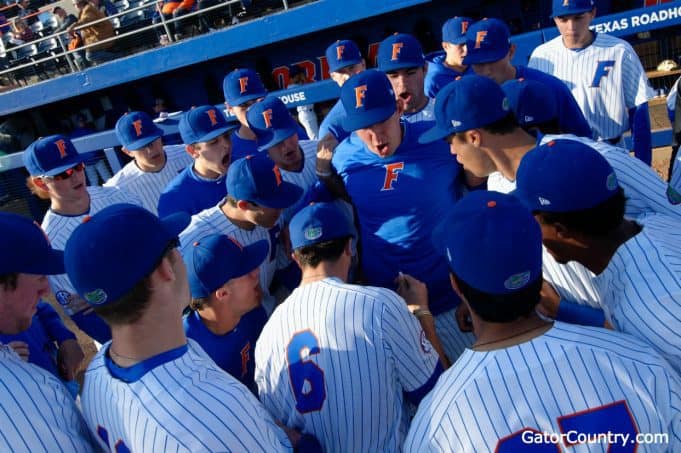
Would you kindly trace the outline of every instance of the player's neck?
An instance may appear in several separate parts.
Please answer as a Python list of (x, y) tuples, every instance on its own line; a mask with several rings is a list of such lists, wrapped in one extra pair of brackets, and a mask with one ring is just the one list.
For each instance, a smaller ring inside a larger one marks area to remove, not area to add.
[(444, 62), (444, 66), (457, 72), (462, 73), (466, 71), (467, 67), (466, 65), (460, 64), (453, 60), (445, 59)]
[(223, 175), (210, 169), (206, 166), (199, 160), (195, 160), (193, 168), (194, 172), (202, 178), (212, 180), (220, 178)]
[(340, 279), (345, 282), (347, 281), (348, 271), (348, 267), (342, 259), (342, 257), (335, 262), (325, 261), (321, 262), (317, 267), (313, 268), (305, 266), (302, 271), (302, 276), (300, 286), (301, 286), (325, 279), (334, 277)]
[(86, 194), (76, 200), (69, 200), (67, 203), (57, 198), (52, 198), (50, 208), (54, 213), (67, 216), (73, 216), (82, 215), (88, 213), (90, 206), (90, 196), (88, 191)]
[(223, 213), (229, 221), (241, 229), (248, 231), (252, 231), (256, 226), (254, 223), (247, 219), (244, 211), (235, 206), (232, 206), (229, 202), (225, 201), (220, 208)]
[(424, 94), (421, 101), (420, 100), (419, 104), (410, 109), (405, 109), (404, 113), (415, 113), (419, 112), (425, 108), (428, 104), (430, 98)]
[(501, 349), (520, 344), (528, 341), (542, 335), (554, 325), (550, 322), (544, 321), (535, 314), (537, 313), (533, 313), (529, 316), (510, 323), (492, 323), (483, 321), (478, 318), (474, 320), (474, 328), (476, 336), (476, 341), (471, 348), (477, 351), (487, 351)]
[(572, 50), (582, 49), (587, 47), (592, 44), (594, 40), (596, 35), (594, 32), (589, 31), (582, 36), (576, 37), (563, 37), (562, 41), (565, 47)]
[(237, 315), (225, 307), (224, 308), (224, 303), (217, 302), (220, 304), (220, 308), (211, 306), (212, 304), (198, 311), (201, 321), (208, 330), (215, 335), (224, 335), (234, 330), (242, 316)]
[(496, 154), (496, 162), (497, 170), (507, 179), (515, 182), (517, 170), (522, 159), (527, 152), (536, 146), (536, 139), (522, 129), (518, 128), (509, 134), (499, 135), (488, 134), (492, 149), (502, 150), (504, 151)]
[(249, 127), (242, 125), (241, 126), (238, 131), (238, 134), (240, 138), (247, 140), (255, 140), (256, 138), (255, 134), (253, 132)]
[(585, 251), (585, 256), (577, 261), (579, 261), (596, 275), (601, 274), (607, 267), (620, 246), (642, 231), (642, 227), (634, 221), (623, 220), (616, 230), (607, 235), (602, 239), (590, 239), (586, 241), (587, 245), (584, 249)]

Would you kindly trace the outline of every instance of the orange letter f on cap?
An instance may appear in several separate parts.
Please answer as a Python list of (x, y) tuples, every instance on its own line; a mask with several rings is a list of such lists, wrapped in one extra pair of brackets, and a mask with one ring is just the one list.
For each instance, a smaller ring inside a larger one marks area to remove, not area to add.
[(272, 109), (268, 109), (262, 112), (262, 113), (265, 123), (265, 127), (268, 128), (272, 128)]
[(483, 30), (484, 31), (478, 31), (476, 35), (475, 46), (474, 48), (478, 49), (481, 47), (481, 43), (484, 41), (486, 36), (488, 32)]
[(399, 55), (403, 46), (403, 42), (397, 42), (392, 44), (392, 52), (391, 61), (395, 61), (398, 60)]
[(216, 111), (212, 109), (211, 110), (207, 110), (206, 113), (208, 116), (210, 120), (211, 124), (211, 126), (213, 126), (217, 125), (217, 122)]
[(343, 56), (344, 50), (345, 45), (338, 45), (336, 48), (337, 56), (337, 60), (341, 61)]
[(137, 137), (141, 136), (142, 132), (142, 122), (141, 120), (137, 120), (132, 123), (132, 124), (135, 130), (136, 135)]
[(240, 79), (239, 77), (240, 89), (240, 94), (241, 94), (245, 93), (247, 88), (248, 82), (249, 77), (241, 77)]
[(364, 107), (365, 93), (367, 90), (367, 85), (365, 84), (366, 85), (362, 85), (355, 87), (356, 101), (356, 108)]
[(65, 158), (67, 155), (66, 148), (66, 144), (64, 140), (60, 139), (55, 142), (61, 158)]

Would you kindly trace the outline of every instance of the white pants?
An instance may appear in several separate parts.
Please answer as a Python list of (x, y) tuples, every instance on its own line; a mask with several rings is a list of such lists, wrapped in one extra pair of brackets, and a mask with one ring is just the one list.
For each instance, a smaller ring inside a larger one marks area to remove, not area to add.
[(308, 106), (304, 106), (298, 107), (298, 118), (300, 122), (304, 128), (310, 140), (317, 140), (320, 138), (318, 137), (319, 131), (318, 120), (312, 104)]

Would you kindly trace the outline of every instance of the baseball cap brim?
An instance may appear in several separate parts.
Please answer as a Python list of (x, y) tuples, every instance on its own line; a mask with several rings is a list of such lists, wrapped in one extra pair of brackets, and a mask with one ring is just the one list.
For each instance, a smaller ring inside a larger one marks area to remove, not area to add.
[(348, 60), (343, 60), (343, 64), (335, 66), (330, 65), (329, 70), (329, 72), (336, 72), (340, 70), (356, 64), (358, 64), (362, 62), (362, 58), (358, 58), (354, 59)]
[(197, 143), (207, 142), (236, 129), (239, 127), (235, 124), (228, 124), (230, 125), (220, 128), (216, 129), (198, 138)]
[(455, 133), (455, 131), (448, 129), (444, 129), (436, 125), (432, 128), (426, 131), (417, 139), (420, 144), (427, 144), (435, 142)]
[(275, 130), (272, 134), (271, 139), (266, 142), (262, 144), (259, 141), (257, 147), (258, 151), (262, 152), (266, 151), (287, 139), (297, 133), (297, 128), (292, 125), (291, 127), (279, 129)]
[[(9, 267), (12, 268), (11, 272), (16, 272), (37, 275), (56, 275), (65, 273), (64, 258), (64, 253), (60, 250), (50, 249), (47, 255), (41, 256), (39, 260), (34, 260), (33, 256), (30, 262), (22, 264), (16, 263), (8, 263)], [(0, 269), (0, 274), (5, 273), (9, 273), (10, 271), (5, 272)]]
[(242, 105), (250, 101), (267, 96), (267, 92), (261, 92), (259, 93), (253, 93), (244, 95), (232, 100), (232, 102), (227, 101), (229, 105), (233, 107), (237, 107)]
[(277, 187), (277, 193), (268, 197), (259, 197), (249, 200), (265, 207), (276, 209), (284, 209), (289, 207), (296, 203), (303, 195), (303, 189), (297, 185), (284, 181)]
[(412, 61), (410, 62), (403, 62), (392, 64), (388, 64), (378, 68), (380, 70), (387, 73), (403, 69), (409, 69), (413, 68), (415, 69), (422, 68), (426, 63), (425, 59), (420, 63)]
[(375, 124), (379, 124), (386, 120), (396, 112), (396, 104), (391, 104), (393, 105), (373, 108), (369, 111), (365, 111), (357, 114), (347, 114), (342, 120), (342, 126), (346, 131), (350, 132), (369, 127)]
[(566, 16), (582, 14), (583, 13), (592, 11), (594, 9), (594, 5), (590, 7), (585, 7), (576, 9), (572, 9), (568, 11), (563, 11), (559, 10), (551, 14), (550, 18), (553, 19), (553, 18)]
[(510, 50), (510, 46), (505, 48), (499, 49), (492, 49), (481, 51), (476, 51), (472, 54), (468, 54), (464, 57), (463, 62), (464, 65), (492, 63), (500, 60), (506, 56)]
[(152, 134), (134, 141), (128, 144), (123, 146), (126, 150), (131, 151), (135, 151), (143, 149), (156, 140), (164, 136), (164, 132), (160, 128), (156, 128), (156, 131)]
[(464, 35), (460, 36), (460, 37), (448, 40), (442, 40), (445, 42), (458, 45), (467, 43), (466, 42), (466, 36)]
[(54, 168), (50, 170), (43, 173), (42, 175), (47, 176), (54, 176), (63, 172), (85, 161), (81, 154), (78, 154), (78, 156), (74, 156), (73, 158), (69, 159), (69, 163)]

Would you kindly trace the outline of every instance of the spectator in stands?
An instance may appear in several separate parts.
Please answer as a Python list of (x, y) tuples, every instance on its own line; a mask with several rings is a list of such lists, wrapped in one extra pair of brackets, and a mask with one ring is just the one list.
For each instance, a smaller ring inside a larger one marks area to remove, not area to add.
[[(195, 0), (163, 0), (161, 7), (161, 14), (164, 20), (168, 21), (179, 17), (192, 11), (195, 5)], [(175, 39), (177, 40), (182, 38), (181, 29), (181, 21), (168, 23), (169, 30), (174, 34)], [(160, 16), (154, 17), (154, 22), (156, 23), (160, 21)]]
[(90, 3), (98, 9), (102, 13), (107, 16), (111, 16), (116, 15), (118, 11), (115, 5), (111, 1), (107, 0), (90, 0)]
[(31, 41), (35, 38), (34, 34), (32, 30), (23, 19), (17, 18), (14, 22), (12, 26), (12, 30), (10, 32), (10, 38), (9, 43), (18, 46)]
[[(92, 4), (85, 0), (74, 0), (74, 5), (78, 9), (79, 13), (78, 21), (70, 26), (68, 29), (73, 35), (77, 29), (83, 40), (83, 44), (86, 46), (114, 37), (114, 31), (112, 23), (107, 20), (99, 21), (107, 16), (101, 12)], [(96, 46), (90, 47), (85, 49), (85, 57), (88, 62), (96, 64), (102, 63), (117, 57), (116, 53), (112, 51), (113, 42), (109, 41)]]
[(58, 6), (53, 9), (53, 14), (57, 17), (58, 25), (55, 30), (55, 33), (63, 32), (69, 28), (73, 24), (78, 20), (76, 16), (72, 14), (69, 14), (61, 7)]
[(37, 15), (34, 15), (37, 11), (33, 8), (30, 7), (30, 0), (22, 0), (17, 3), (18, 8), (19, 6), (19, 11), (17, 17), (24, 20), (28, 26), (32, 25), (37, 20)]

